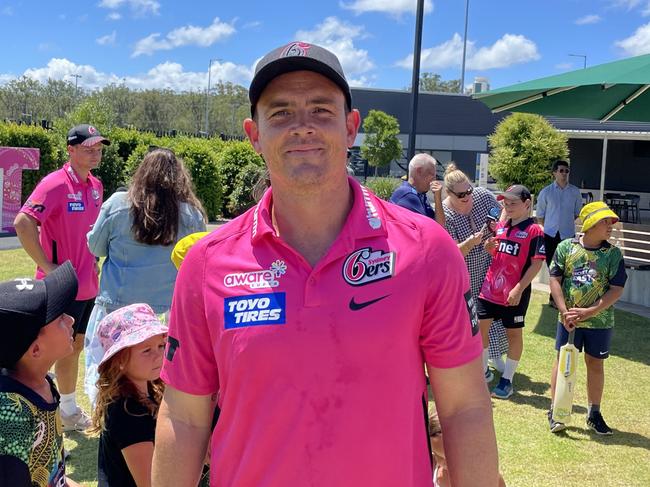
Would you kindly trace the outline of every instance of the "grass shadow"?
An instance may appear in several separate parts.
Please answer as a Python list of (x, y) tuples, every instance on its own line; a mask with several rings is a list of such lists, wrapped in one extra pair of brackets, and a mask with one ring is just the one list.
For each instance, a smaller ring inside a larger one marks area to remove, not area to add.
[(77, 482), (97, 482), (97, 457), (99, 437), (91, 437), (79, 432), (68, 432), (64, 434), (65, 438), (65, 446), (69, 453), (69, 457), (66, 462), (66, 465), (72, 467), (72, 471), (71, 478)]
[(572, 440), (581, 441), (587, 440), (597, 442), (604, 445), (618, 445), (633, 448), (639, 448), (650, 451), (650, 438), (633, 432), (623, 431), (613, 428), (614, 435), (600, 435), (591, 430), (586, 427), (572, 426), (568, 426), (566, 429), (555, 434)]
[[(650, 320), (632, 313), (616, 309), (615, 314), (615, 326), (611, 345), (610, 354), (619, 357), (650, 366)], [(538, 320), (533, 329), (534, 333), (554, 339), (556, 334), (557, 321), (557, 310), (547, 304), (541, 305), (541, 311)]]
[[(551, 408), (550, 391), (550, 383), (541, 381), (533, 381), (529, 376), (518, 372), (515, 376), (514, 381), (515, 389), (514, 394), (508, 399), (514, 403), (533, 407), (547, 412)], [(573, 413), (584, 414), (588, 411), (582, 406), (573, 404)], [(494, 402), (499, 401), (498, 399), (493, 399)], [(495, 378), (495, 383), (498, 381)]]

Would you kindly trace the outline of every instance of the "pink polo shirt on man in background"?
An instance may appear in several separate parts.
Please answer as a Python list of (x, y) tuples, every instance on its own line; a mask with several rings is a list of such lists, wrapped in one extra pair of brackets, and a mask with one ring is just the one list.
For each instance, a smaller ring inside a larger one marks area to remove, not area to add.
[[(92, 299), (98, 294), (98, 277), (95, 268), (95, 258), (88, 248), (86, 235), (96, 221), (102, 204), (103, 188), (101, 181), (89, 173), (86, 183), (82, 182), (68, 161), (62, 168), (45, 176), (33, 191), (20, 211), (34, 218), (39, 223), (40, 229), (39, 241), (48, 260), (56, 264), (70, 260), (76, 271), (79, 282), (77, 301)], [(36, 278), (41, 279), (46, 275), (39, 266), (36, 273)]]
[(429, 487), (433, 483), (423, 402), (426, 392), (423, 363), (445, 369), (469, 363), (480, 355), (482, 347), (463, 258), (446, 231), (432, 220), (381, 200), (350, 178), (354, 202), (346, 223), (325, 257), (314, 268), (276, 235), (271, 222), (272, 190), (268, 190), (258, 206), (198, 242), (190, 251), (179, 271), (171, 312), (168, 346), (161, 376), (171, 386), (188, 394), (206, 395), (218, 392), (221, 413), (211, 440), (211, 486), (374, 486)]

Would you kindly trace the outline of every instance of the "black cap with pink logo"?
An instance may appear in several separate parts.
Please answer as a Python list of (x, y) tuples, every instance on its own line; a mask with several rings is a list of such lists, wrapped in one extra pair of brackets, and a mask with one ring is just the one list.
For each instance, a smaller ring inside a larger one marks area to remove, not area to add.
[(83, 125), (78, 125), (70, 129), (67, 136), (67, 145), (76, 145), (91, 146), (100, 142), (105, 145), (110, 145), (110, 141), (102, 136), (98, 130), (98, 129), (91, 125), (87, 124), (81, 124)]
[(326, 77), (340, 87), (346, 99), (347, 107), (350, 111), (352, 105), (350, 89), (339, 60), (333, 53), (322, 47), (304, 42), (297, 41), (277, 48), (268, 53), (257, 63), (255, 73), (249, 89), (249, 98), (251, 105), (251, 113), (254, 117), (256, 104), (267, 85), (275, 78), (283, 74), (295, 71), (313, 71)]

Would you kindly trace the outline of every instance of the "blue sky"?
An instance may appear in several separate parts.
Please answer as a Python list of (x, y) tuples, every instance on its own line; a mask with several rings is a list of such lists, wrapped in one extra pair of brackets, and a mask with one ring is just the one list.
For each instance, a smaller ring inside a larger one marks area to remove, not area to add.
[[(168, 88), (176, 90), (206, 90), (208, 62), (213, 58), (211, 78), (248, 85), (256, 62), (266, 51), (293, 40), (306, 40), (329, 48), (338, 54), (353, 85), (401, 90), (410, 84), (416, 0), (329, 0), (294, 2), (283, 0), (251, 1), (134, 0), (54, 1), (0, 0), (0, 82), (24, 75), (43, 81), (49, 77), (74, 81), (72, 74), (80, 74), (79, 85), (91, 89), (111, 82), (124, 83), (133, 88)], [(586, 55), (588, 66), (639, 54), (650, 53), (650, 0), (470, 0), (466, 85), (476, 76), (488, 77), (493, 88), (583, 67), (583, 59), (568, 54)], [(427, 0), (424, 20), (422, 70), (436, 72), (447, 79), (460, 77), (465, 0)]]

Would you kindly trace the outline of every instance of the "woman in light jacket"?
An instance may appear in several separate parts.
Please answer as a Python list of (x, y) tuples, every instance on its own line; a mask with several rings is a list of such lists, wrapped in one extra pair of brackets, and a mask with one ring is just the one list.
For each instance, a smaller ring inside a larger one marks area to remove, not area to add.
[(103, 204), (97, 221), (87, 236), (90, 251), (98, 257), (105, 256), (101, 275), (99, 291), (86, 333), (86, 392), (94, 404), (95, 393), (96, 367), (102, 355), (101, 347), (94, 332), (97, 323), (107, 314), (121, 307), (135, 303), (148, 303), (158, 315), (166, 312), (170, 307), (177, 271), (170, 258), (174, 245), (187, 234), (206, 230), (206, 218), (202, 205), (193, 192), (191, 179), (183, 162), (169, 149), (156, 148), (147, 153), (135, 173), (127, 191), (116, 192)]

